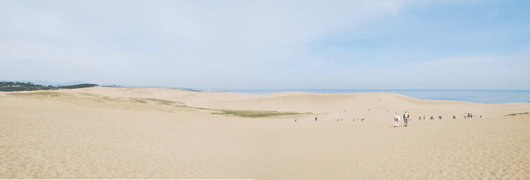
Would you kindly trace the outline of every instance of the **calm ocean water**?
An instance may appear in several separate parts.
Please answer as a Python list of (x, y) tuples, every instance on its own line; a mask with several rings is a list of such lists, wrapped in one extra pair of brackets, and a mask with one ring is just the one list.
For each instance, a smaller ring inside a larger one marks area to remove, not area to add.
[(326, 89), (296, 89), (274, 90), (215, 90), (221, 92), (232, 92), (252, 94), (266, 94), (282, 92), (301, 92), (324, 93), (357, 93), (380, 92), (396, 93), (419, 99), (430, 100), (442, 100), (461, 101), (481, 103), (492, 103), (496, 104), (500, 103), (523, 102), (530, 103), (530, 90), (380, 90), (376, 89), (372, 90)]

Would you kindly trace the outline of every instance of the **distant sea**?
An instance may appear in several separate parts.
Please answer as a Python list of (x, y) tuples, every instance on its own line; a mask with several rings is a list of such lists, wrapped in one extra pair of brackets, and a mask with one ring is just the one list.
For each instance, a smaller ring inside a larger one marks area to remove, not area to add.
[[(419, 99), (428, 100), (443, 100), (460, 101), (480, 103), (486, 103), (495, 104), (504, 103), (521, 102), (530, 103), (530, 90), (396, 90), (374, 89), (359, 90), (347, 89), (269, 89), (267, 90), (261, 89), (255, 90), (211, 90), (215, 92), (233, 92), (259, 95), (283, 92), (300, 92), (323, 93), (321, 94), (330, 93), (363, 93), (378, 92), (395, 93)], [(206, 89), (200, 89), (204, 91)]]

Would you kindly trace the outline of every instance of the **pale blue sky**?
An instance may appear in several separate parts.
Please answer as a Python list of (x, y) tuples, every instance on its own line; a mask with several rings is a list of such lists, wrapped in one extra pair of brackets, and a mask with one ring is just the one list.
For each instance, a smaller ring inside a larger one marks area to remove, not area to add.
[(43, 80), (57, 82), (79, 81), (101, 84), (116, 84), (126, 86), (155, 86), (197, 88), (241, 89), (507, 89), (530, 90), (530, 1), (359, 1), (130, 1), (16, 1), (0, 0), (0, 80)]

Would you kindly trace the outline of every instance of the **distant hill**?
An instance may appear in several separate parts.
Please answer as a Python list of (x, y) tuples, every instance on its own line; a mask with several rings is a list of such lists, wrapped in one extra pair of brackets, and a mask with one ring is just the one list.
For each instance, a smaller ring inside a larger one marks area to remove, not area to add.
[(47, 86), (51, 85), (52, 86), (65, 86), (69, 85), (84, 84), (91, 84), (89, 83), (88, 83), (80, 81), (74, 81), (62, 83), (53, 82), (41, 80), (21, 80), (16, 82), (29, 82), (33, 84)]
[(58, 85), (49, 85), (35, 84), (31, 82), (18, 82), (0, 81), (0, 91), (21, 91), (42, 90), (48, 90), (69, 89), (74, 89), (81, 88), (92, 87), (99, 86), (96, 84), (92, 84), (84, 83), (78, 84)]

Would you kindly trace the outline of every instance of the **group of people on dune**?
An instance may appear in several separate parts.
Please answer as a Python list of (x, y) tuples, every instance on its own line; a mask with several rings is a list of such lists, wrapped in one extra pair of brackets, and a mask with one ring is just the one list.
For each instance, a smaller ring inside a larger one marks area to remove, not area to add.
[[(476, 117), (476, 116), (471, 113), (466, 113), (463, 115), (464, 119)], [(482, 118), (482, 115), (480, 115), (480, 118)]]
[[(404, 127), (407, 127), (410, 114), (409, 116), (409, 114), (406, 110), (405, 113), (403, 115)], [(399, 127), (399, 122), (401, 119), (401, 118), (398, 112), (396, 112), (396, 116), (394, 118), (395, 123), (395, 127)]]
[[(435, 119), (433, 115), (432, 117), (431, 115), (430, 120), (434, 120)], [(423, 115), (423, 120), (427, 119), (426, 118), (425, 115)], [(438, 116), (438, 119), (442, 119), (442, 116)], [(419, 116), (419, 120), (421, 120), (422, 118), (422, 116)], [(455, 119), (455, 117), (453, 114), (453, 119)]]
[[(365, 120), (364, 118), (358, 118), (356, 119), (361, 121), (361, 122)], [(341, 122), (346, 119), (337, 119), (337, 122)], [(295, 116), (294, 122), (297, 122), (297, 117)], [(315, 118), (315, 122), (317, 122), (318, 118), (316, 116)], [(353, 121), (355, 121), (355, 118), (353, 118)]]
[[(410, 115), (406, 110), (405, 113), (403, 115), (404, 127), (407, 127), (410, 116)], [(401, 118), (398, 112), (396, 112), (396, 116), (394, 117), (395, 125), (394, 127), (399, 127), (399, 121), (401, 121)], [(469, 118), (475, 117), (470, 113), (465, 113), (464, 116), (464, 118), (470, 117)], [(344, 120), (345, 119), (337, 119), (337, 122), (340, 122)], [(430, 120), (434, 120), (435, 119), (433, 115), (432, 117), (431, 115)], [(442, 119), (442, 115), (438, 116), (438, 119)], [(427, 116), (423, 115), (423, 121), (424, 120), (427, 118), (425, 117)], [(357, 118), (359, 119), (364, 122), (364, 118)], [(453, 119), (456, 119), (456, 117), (457, 116), (453, 115)], [(297, 122), (297, 119), (295, 115), (295, 120), (293, 121)], [(422, 116), (419, 116), (419, 120), (421, 120), (422, 118)], [(315, 117), (315, 122), (317, 122), (317, 117)], [(353, 118), (353, 121), (355, 121), (355, 118)], [(482, 115), (479, 117), (482, 118)]]
[[(407, 127), (409, 119), (409, 112), (408, 114), (406, 110), (405, 113), (403, 115), (404, 127)], [(401, 119), (401, 118), (398, 112), (396, 112), (396, 116), (394, 118), (395, 123), (395, 127), (399, 127), (399, 122)], [(476, 117), (471, 113), (465, 113), (464, 115), (464, 119), (469, 118), (471, 118)], [(430, 120), (434, 120), (435, 119), (432, 115), (430, 118)], [(425, 115), (423, 115), (423, 120), (427, 119), (426, 118)], [(456, 119), (456, 115), (453, 115), (453, 119)], [(442, 116), (438, 116), (438, 119), (442, 119)], [(422, 116), (419, 116), (419, 120), (421, 120), (422, 118)], [(482, 118), (482, 115), (479, 117)]]

